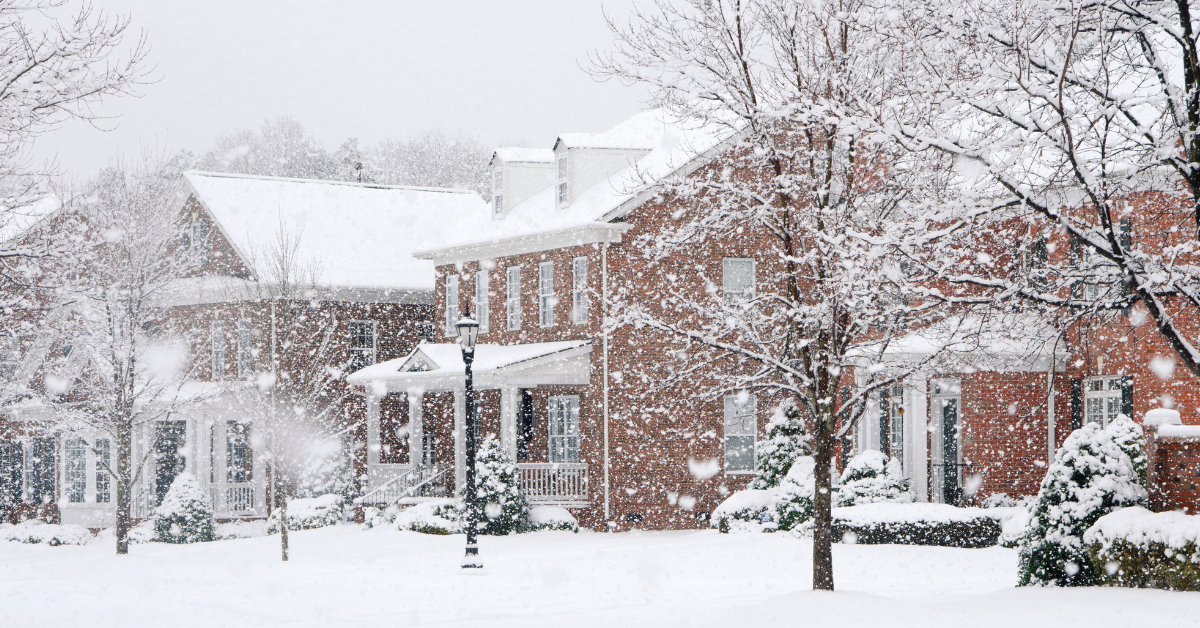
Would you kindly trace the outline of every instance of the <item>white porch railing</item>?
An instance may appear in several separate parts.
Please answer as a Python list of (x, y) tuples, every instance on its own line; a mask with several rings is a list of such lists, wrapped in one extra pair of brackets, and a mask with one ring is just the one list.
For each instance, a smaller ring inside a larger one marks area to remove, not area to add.
[(230, 513), (245, 513), (254, 509), (254, 489), (250, 486), (240, 486), (236, 487), (227, 487), (225, 492), (226, 502), (226, 511)]
[(364, 506), (387, 507), (406, 497), (429, 496), (448, 493), (450, 489), (447, 485), (453, 466), (436, 465), (417, 465), (354, 501)]
[(586, 502), (588, 498), (588, 490), (587, 463), (518, 463), (520, 474), (520, 490), (531, 503), (559, 503)]

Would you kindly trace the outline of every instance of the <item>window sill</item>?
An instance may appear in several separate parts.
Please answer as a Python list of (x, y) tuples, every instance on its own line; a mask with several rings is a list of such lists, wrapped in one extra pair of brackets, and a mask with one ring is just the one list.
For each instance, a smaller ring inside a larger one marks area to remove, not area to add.
[(758, 471), (752, 470), (726, 470), (723, 472), (727, 475), (756, 475)]

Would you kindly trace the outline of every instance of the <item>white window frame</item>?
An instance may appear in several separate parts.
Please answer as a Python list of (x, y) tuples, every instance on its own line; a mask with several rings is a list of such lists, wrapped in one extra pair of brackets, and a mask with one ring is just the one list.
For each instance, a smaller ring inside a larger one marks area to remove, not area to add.
[(70, 503), (85, 503), (87, 488), (87, 459), (85, 442), (81, 438), (74, 437), (63, 439), (63, 496)]
[(572, 276), (573, 282), (571, 295), (572, 299), (572, 324), (584, 324), (588, 322), (588, 296), (587, 292), (588, 258), (583, 255), (572, 259)]
[(224, 379), (226, 375), (225, 370), (225, 346), (226, 342), (224, 321), (220, 320), (213, 320), (211, 323), (211, 333), (210, 337), (211, 351), (211, 372), (213, 381), (219, 381)]
[(521, 329), (521, 269), (518, 265), (506, 267), (506, 327), (509, 331)]
[(95, 456), (94, 487), (95, 503), (112, 503), (112, 490), (111, 477), (107, 470), (111, 462), (111, 440), (107, 438), (97, 438), (94, 447)]
[(540, 327), (552, 327), (554, 323), (554, 309), (556, 298), (554, 290), (554, 261), (546, 261), (538, 264), (538, 291), (539, 323)]
[(556, 184), (556, 192), (557, 206), (560, 208), (567, 206), (569, 198), (568, 154), (565, 149), (556, 159), (556, 167), (557, 171)]
[(493, 211), (494, 215), (498, 216), (502, 215), (504, 211), (505, 183), (505, 174), (503, 168), (498, 168), (494, 170), (492, 178), (493, 194)]
[[(727, 257), (722, 259), (722, 296), (726, 302), (746, 301), (754, 299), (756, 294), (756, 261), (752, 258), (741, 258)], [(734, 281), (738, 276), (738, 270), (744, 271), (748, 265), (749, 285), (737, 285)]]
[(1118, 375), (1101, 375), (1084, 379), (1083, 388), (1084, 423), (1095, 422), (1105, 428), (1122, 410), (1123, 399), (1122, 376)]
[[(746, 395), (744, 403), (737, 402), (740, 395), (728, 395), (724, 397), (724, 443), (725, 447), (724, 466), (726, 474), (756, 474), (757, 408), (756, 395)], [(747, 450), (750, 452), (748, 467), (741, 459)]]
[(248, 378), (253, 374), (252, 337), (253, 337), (251, 321), (248, 319), (239, 319), (237, 322), (237, 359), (238, 377), (243, 379)]
[(547, 427), (549, 435), (549, 459), (551, 463), (576, 463), (580, 462), (579, 395), (564, 395), (562, 396), (551, 396), (548, 401), (547, 422)]
[(446, 299), (445, 308), (445, 335), (449, 337), (456, 337), (458, 333), (456, 325), (459, 319), (459, 276), (455, 274), (447, 274), (445, 282), (445, 295)]
[[(350, 364), (355, 365), (360, 363), (367, 366), (377, 363), (377, 321), (364, 319), (348, 321), (347, 347), (351, 357)], [(364, 336), (357, 331), (365, 328), (369, 330), (370, 346), (355, 346), (355, 339)], [(366, 356), (361, 362), (355, 359), (356, 354)]]
[(489, 329), (490, 308), (489, 297), (489, 288), (490, 280), (488, 271), (482, 268), (482, 262), (481, 267), (475, 274), (475, 317), (479, 324), (479, 333), (487, 333)]
[(887, 432), (889, 457), (899, 460), (903, 470), (906, 443), (905, 420), (905, 391), (903, 385), (894, 385), (888, 390), (887, 417), (888, 427)]

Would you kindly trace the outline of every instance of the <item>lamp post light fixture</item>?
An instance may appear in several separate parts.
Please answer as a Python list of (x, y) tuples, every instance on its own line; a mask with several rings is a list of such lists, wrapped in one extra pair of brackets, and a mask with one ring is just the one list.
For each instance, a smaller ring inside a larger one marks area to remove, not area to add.
[(465, 392), (464, 396), (465, 408), (465, 499), (467, 503), (466, 550), (462, 564), (462, 568), (482, 568), (483, 564), (479, 557), (476, 536), (479, 517), (476, 500), (476, 453), (475, 424), (478, 419), (475, 415), (475, 408), (472, 366), (479, 327), (479, 323), (471, 318), (469, 308), (456, 324), (459, 342), (465, 366)]

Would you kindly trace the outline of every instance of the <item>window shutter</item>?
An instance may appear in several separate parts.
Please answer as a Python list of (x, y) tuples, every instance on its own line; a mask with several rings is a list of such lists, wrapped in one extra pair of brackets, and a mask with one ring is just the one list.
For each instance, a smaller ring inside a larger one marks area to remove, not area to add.
[(1031, 280), (1031, 284), (1038, 289), (1043, 290), (1047, 288), (1046, 266), (1047, 268), (1048, 252), (1047, 245), (1045, 237), (1038, 237), (1033, 243), (1031, 249), (1031, 266), (1030, 270)]
[(879, 451), (884, 454), (890, 456), (890, 441), (888, 428), (889, 418), (889, 409), (888, 405), (889, 401), (887, 394), (882, 391), (879, 396), (879, 419), (878, 423), (879, 431)]
[(1131, 375), (1126, 375), (1121, 378), (1122, 405), (1121, 413), (1132, 420), (1133, 414), (1133, 379)]
[[(840, 419), (838, 423), (840, 427), (846, 425), (850, 418), (850, 412), (847, 405), (850, 395), (850, 391), (848, 386), (842, 386), (840, 390), (839, 413)], [(848, 430), (842, 440), (842, 460), (843, 467), (847, 464), (850, 458), (853, 441), (852, 432)]]
[[(1071, 234), (1069, 240), (1069, 256), (1070, 266), (1077, 275), (1080, 271), (1080, 267), (1082, 260), (1082, 243), (1075, 234)], [(1082, 299), (1082, 281), (1077, 278), (1071, 282), (1070, 293), (1072, 299)]]
[[(1129, 254), (1132, 242), (1131, 223), (1131, 218), (1121, 218), (1118, 223), (1118, 240), (1127, 265), (1130, 261)], [(1127, 272), (1122, 279), (1122, 285), (1123, 287), (1122, 296), (1127, 296), (1133, 293), (1135, 287), (1132, 275)], [(1122, 308), (1122, 314), (1129, 315), (1129, 307)]]
[(1076, 430), (1082, 428), (1083, 418), (1082, 392), (1083, 384), (1083, 379), (1072, 379), (1071, 384), (1071, 429)]

